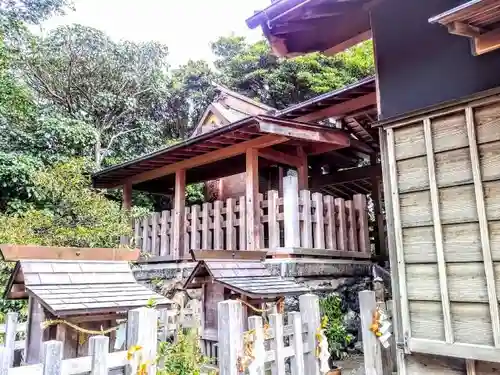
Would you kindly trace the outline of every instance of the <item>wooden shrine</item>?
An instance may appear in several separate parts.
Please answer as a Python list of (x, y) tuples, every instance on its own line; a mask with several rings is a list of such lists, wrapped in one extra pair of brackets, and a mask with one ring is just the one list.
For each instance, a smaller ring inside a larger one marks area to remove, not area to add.
[[(63, 355), (64, 359), (85, 356), (88, 352), (88, 338), (91, 331), (104, 333), (110, 337), (110, 352), (122, 348), (124, 335), (117, 339), (118, 331), (126, 328), (113, 329), (126, 317), (129, 310), (150, 305), (158, 307), (169, 307), (171, 301), (136, 282), (129, 264), (134, 253), (136, 259), (139, 252), (117, 249), (99, 249), (99, 260), (88, 259), (95, 253), (95, 249), (89, 249), (2, 245), (0, 248), (6, 261), (17, 261), (6, 287), (5, 299), (28, 299), (28, 317), (26, 339), (25, 361), (29, 364), (38, 362), (43, 341), (58, 340), (64, 342)], [(33, 258), (37, 254), (43, 254), (42, 259)], [(62, 253), (66, 259), (58, 259)], [(102, 260), (106, 258), (115, 260)]]

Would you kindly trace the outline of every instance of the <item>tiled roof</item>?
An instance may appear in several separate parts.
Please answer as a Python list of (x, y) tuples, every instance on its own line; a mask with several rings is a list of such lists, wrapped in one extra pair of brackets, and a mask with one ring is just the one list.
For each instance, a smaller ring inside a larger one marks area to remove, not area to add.
[(26, 290), (35, 297), (51, 312), (56, 315), (70, 315), (87, 313), (123, 311), (144, 306), (151, 300), (155, 301), (157, 306), (168, 306), (171, 301), (136, 282), (128, 262), (112, 261), (56, 261), (24, 260), (19, 262), (20, 269), (23, 275)]

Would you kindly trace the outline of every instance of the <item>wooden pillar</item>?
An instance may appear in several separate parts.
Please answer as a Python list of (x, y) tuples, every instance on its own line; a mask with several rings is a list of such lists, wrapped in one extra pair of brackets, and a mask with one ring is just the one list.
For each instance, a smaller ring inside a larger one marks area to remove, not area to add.
[[(375, 243), (375, 254), (380, 260), (384, 261), (388, 261), (388, 256), (385, 230), (384, 217), (381, 211), (381, 205), (382, 201), (381, 192), (381, 182), (380, 177), (376, 175), (372, 175), (370, 178), (371, 180), (372, 190), (371, 195), (373, 203), (374, 210), (375, 224), (376, 224), (378, 240)], [(371, 155), (371, 165), (377, 165), (377, 160), (376, 154)]]
[(132, 184), (128, 183), (124, 185), (123, 186), (123, 194), (122, 209), (127, 211), (131, 211), (132, 201)]
[(28, 315), (25, 348), (25, 360), (26, 364), (35, 364), (39, 363), (44, 335), (44, 331), (41, 326), (42, 323), (45, 319), (44, 311), (41, 305), (34, 297), (30, 296), (28, 302)]
[(172, 250), (171, 252), (173, 259), (180, 259), (184, 256), (185, 224), (185, 195), (186, 173), (184, 169), (176, 172), (175, 177), (174, 206), (172, 241)]
[(307, 155), (304, 150), (302, 146), (298, 147), (297, 148), (297, 156), (300, 158), (301, 162), (300, 166), (297, 167), (298, 177), (299, 190), (307, 190), (308, 188), (308, 160)]
[(258, 150), (251, 148), (246, 151), (246, 210), (247, 246), (247, 250), (255, 250), (261, 248), (260, 221), (259, 183), (258, 166)]

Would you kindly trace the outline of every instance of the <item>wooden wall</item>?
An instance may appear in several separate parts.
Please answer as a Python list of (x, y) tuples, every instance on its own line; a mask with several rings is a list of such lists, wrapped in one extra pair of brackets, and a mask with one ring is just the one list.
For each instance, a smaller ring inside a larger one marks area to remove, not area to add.
[[(457, 107), (452, 107), (386, 126), (384, 130), (387, 143), (386, 160), (388, 166), (384, 178), (389, 180), (388, 187), (393, 198), (391, 217), (394, 227), (395, 248), (390, 250), (396, 253), (399, 292), (401, 299), (401, 338), (406, 338), (408, 351), (500, 362), (500, 326), (498, 305), (500, 293), (500, 97), (491, 97)], [(414, 357), (407, 365), (417, 368)], [(449, 369), (450, 374), (461, 373)]]

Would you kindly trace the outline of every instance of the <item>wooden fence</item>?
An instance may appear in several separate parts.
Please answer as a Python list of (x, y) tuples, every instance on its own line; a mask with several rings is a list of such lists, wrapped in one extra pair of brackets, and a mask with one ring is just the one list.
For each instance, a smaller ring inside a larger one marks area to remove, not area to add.
[[(260, 228), (263, 241), (260, 248), (296, 247), (370, 253), (371, 249), (369, 233), (367, 201), (365, 195), (355, 195), (352, 201), (303, 190), (299, 192), (293, 183), (284, 183), (284, 197), (279, 197), (277, 191), (272, 190), (260, 195)], [(245, 196), (237, 199), (231, 198), (224, 201), (207, 202), (201, 205), (194, 205), (185, 208), (185, 254), (189, 249), (242, 250), (247, 249), (246, 212)], [(172, 211), (157, 212), (135, 221), (135, 236), (136, 246), (155, 256), (167, 256), (171, 253)]]
[[(295, 375), (314, 375), (325, 374), (328, 370), (328, 360), (329, 356), (327, 342), (321, 329), (319, 298), (311, 293), (299, 297), (300, 312), (292, 312), (288, 314), (288, 325), (284, 325), (283, 314), (269, 314), (269, 328), (264, 329), (262, 317), (254, 316), (248, 318), (248, 330), (244, 332), (244, 311), (241, 302), (233, 300), (218, 303), (219, 336), (219, 375), (237, 375), (246, 369), (249, 375), (261, 375), (265, 373), (265, 369), (269, 364), (273, 375), (284, 375), (288, 373)], [(290, 366), (290, 371), (286, 371), (287, 361)], [(284, 341), (289, 341), (289, 346), (284, 345)]]

